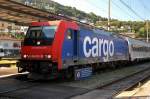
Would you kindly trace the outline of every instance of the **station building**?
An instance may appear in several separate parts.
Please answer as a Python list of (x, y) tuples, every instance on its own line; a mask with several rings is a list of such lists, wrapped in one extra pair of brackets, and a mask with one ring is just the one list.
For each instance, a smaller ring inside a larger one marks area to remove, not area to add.
[(15, 23), (10, 23), (2, 21), (0, 21), (0, 33), (23, 33), (21, 32), (26, 33), (28, 28), (27, 26), (20, 26), (13, 24)]
[(21, 44), (21, 40), (16, 39), (12, 37), (12, 36), (7, 34), (6, 36), (6, 34), (2, 34), (1, 36), (0, 34), (0, 46), (2, 46), (5, 54), (5, 57), (9, 56), (8, 57), (10, 56), (11, 57), (19, 57), (20, 55)]
[(124, 35), (132, 38), (136, 38), (136, 33), (132, 32), (123, 32), (119, 34)]

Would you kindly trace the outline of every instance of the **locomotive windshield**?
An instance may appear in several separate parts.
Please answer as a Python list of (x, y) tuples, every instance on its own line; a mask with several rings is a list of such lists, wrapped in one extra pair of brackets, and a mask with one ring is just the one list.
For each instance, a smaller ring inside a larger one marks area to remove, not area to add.
[(57, 27), (55, 26), (45, 26), (41, 27), (31, 27), (29, 28), (24, 41), (24, 45), (47, 45), (52, 44), (52, 42), (54, 38), (55, 32)]

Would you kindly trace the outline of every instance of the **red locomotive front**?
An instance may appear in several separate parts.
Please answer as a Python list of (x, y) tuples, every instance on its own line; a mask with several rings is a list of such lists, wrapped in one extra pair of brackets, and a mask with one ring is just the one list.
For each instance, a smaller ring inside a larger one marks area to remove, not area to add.
[(77, 24), (74, 23), (76, 22), (70, 22), (62, 20), (58, 21), (54, 21), (42, 22), (33, 22), (29, 28), (23, 42), (22, 41), (21, 54), (21, 58), (17, 64), (18, 70), (18, 72), (22, 72), (27, 71), (29, 72), (29, 77), (32, 78), (52, 78), (57, 76), (64, 68), (62, 64), (62, 49), (65, 37), (66, 30), (72, 28), (78, 29)]
[(58, 49), (56, 48), (60, 46), (61, 45), (57, 44), (57, 40), (55, 40), (57, 35), (56, 35), (58, 28), (60, 22), (33, 22), (29, 28), (26, 35), (24, 40), (22, 44), (21, 51), (21, 60), (19, 61), (17, 65), (19, 69), (18, 68), (18, 72), (21, 72), (26, 71), (30, 72), (30, 76), (34, 76), (36, 74), (47, 74), (51, 75), (58, 71), (58, 60), (59, 62), (58, 54), (53, 51), (53, 49)]

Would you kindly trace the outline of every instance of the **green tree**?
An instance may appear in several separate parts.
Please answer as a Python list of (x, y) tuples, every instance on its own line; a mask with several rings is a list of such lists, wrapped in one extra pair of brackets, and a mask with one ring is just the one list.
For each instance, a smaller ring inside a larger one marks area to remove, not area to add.
[(95, 25), (96, 21), (100, 20), (99, 19), (96, 14), (95, 15), (92, 11), (91, 13), (90, 11), (89, 16)]
[(146, 37), (146, 31), (144, 27), (141, 27), (138, 32), (139, 33), (137, 33), (139, 37)]

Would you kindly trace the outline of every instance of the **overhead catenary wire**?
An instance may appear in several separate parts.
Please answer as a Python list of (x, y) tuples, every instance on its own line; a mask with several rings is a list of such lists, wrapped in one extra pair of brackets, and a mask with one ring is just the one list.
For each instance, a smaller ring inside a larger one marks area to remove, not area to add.
[(140, 0), (141, 3), (147, 12), (150, 13), (150, 9), (147, 7), (143, 1), (144, 0)]
[(129, 17), (134, 18), (134, 17), (125, 10), (112, 0), (112, 4), (116, 6), (118, 8), (129, 16)]
[[(146, 29), (146, 41), (149, 42), (149, 20), (145, 20), (146, 26), (145, 25)], [(145, 4), (142, 0), (138, 1), (140, 2), (144, 9), (144, 10), (148, 12), (149, 15), (150, 10)], [(146, 18), (146, 17), (145, 16), (145, 18)]]
[[(108, 12), (107, 10), (103, 9), (100, 7), (96, 5), (92, 2), (86, 1), (89, 5), (91, 5), (97, 9), (102, 9), (100, 11), (105, 13)], [(121, 10), (128, 15), (130, 17), (134, 19), (136, 18), (131, 15), (125, 10), (118, 5), (112, 0), (112, 4), (119, 8), (119, 9), (123, 9)], [(117, 18), (118, 16), (113, 14), (112, 12), (112, 14), (113, 16)], [(106, 1), (106, 3), (107, 3), (107, 2)]]
[[(99, 6), (98, 6), (92, 2), (86, 0), (87, 3), (95, 8), (100, 10), (100, 11), (104, 13), (108, 12), (108, 10), (104, 9)], [(113, 14), (114, 17), (119, 17), (117, 16)]]
[(133, 13), (142, 20), (146, 21), (145, 20), (145, 19), (138, 14), (138, 13), (127, 4), (122, 0), (119, 1), (126, 7)]

